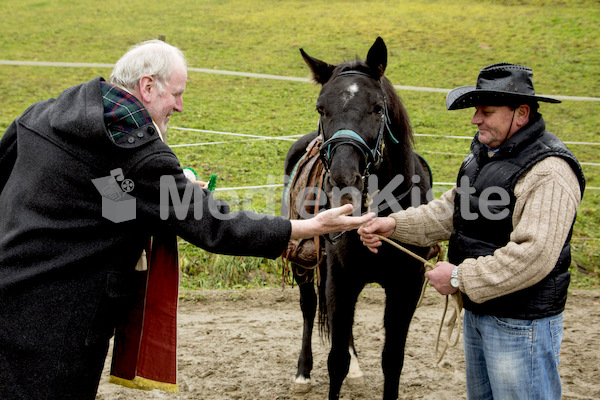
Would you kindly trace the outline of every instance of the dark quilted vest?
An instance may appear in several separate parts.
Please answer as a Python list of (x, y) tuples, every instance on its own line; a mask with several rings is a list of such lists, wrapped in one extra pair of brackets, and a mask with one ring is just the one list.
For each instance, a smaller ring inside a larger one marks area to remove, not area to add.
[[(492, 255), (495, 250), (508, 244), (512, 228), (512, 220), (515, 202), (514, 188), (518, 179), (534, 165), (546, 157), (557, 156), (566, 160), (577, 175), (583, 196), (585, 181), (580, 165), (575, 157), (557, 137), (546, 131), (543, 119), (539, 117), (503, 144), (498, 152), (491, 159), (487, 154), (487, 148), (475, 138), (471, 146), (471, 153), (464, 161), (459, 172), (457, 184), (459, 188), (455, 198), (454, 227), (449, 246), (449, 261), (457, 265), (467, 258), (476, 258), (482, 256)], [(549, 275), (533, 286), (507, 295), (478, 304), (470, 300), (467, 295), (463, 294), (464, 307), (474, 313), (524, 319), (541, 318), (558, 314), (564, 310), (570, 278), (569, 267), (571, 261), (570, 250), (572, 227), (554, 268)], [(460, 184), (468, 178), (469, 190), (460, 190)], [(502, 197), (501, 192), (508, 194)]]

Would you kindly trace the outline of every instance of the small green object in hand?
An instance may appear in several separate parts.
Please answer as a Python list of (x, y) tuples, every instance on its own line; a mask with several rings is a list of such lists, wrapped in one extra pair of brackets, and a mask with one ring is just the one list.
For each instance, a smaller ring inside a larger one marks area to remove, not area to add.
[(207, 189), (213, 193), (216, 187), (217, 176), (216, 174), (212, 174), (209, 179), (207, 187)]
[(198, 176), (195, 170), (190, 167), (184, 167), (183, 170), (185, 176), (190, 180), (197, 180), (198, 178)]

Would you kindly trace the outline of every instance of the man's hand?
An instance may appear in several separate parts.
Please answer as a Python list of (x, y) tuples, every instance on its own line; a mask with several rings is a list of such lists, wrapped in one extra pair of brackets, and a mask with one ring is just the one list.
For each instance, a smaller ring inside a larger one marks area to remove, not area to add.
[(309, 219), (303, 220), (291, 220), (292, 226), (292, 231), (290, 239), (310, 238), (324, 234), (352, 230), (356, 229), (373, 218), (375, 214), (371, 213), (361, 216), (347, 216), (352, 213), (353, 207), (350, 203), (342, 206), (324, 211)]
[(186, 175), (186, 176), (190, 182), (199, 185), (201, 188), (206, 189), (208, 186), (208, 182), (206, 182), (199, 180), (196, 179), (190, 175)]
[(436, 267), (432, 270), (426, 272), (425, 277), (429, 279), (429, 285), (434, 287), (439, 293), (443, 295), (447, 295), (455, 293), (458, 289), (451, 286), (450, 281), (451, 273), (455, 266), (449, 262), (441, 261), (436, 263)]
[(378, 252), (377, 247), (381, 246), (382, 242), (378, 237), (374, 236), (376, 234), (384, 237), (388, 237), (392, 235), (396, 227), (396, 220), (390, 217), (379, 217), (371, 220), (358, 229), (358, 233), (362, 242), (371, 252), (376, 253)]

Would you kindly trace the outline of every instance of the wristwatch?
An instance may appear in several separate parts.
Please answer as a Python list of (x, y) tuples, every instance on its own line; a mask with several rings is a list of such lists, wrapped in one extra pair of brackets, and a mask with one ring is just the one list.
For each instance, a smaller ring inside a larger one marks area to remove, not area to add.
[(458, 270), (458, 266), (455, 266), (452, 271), (451, 273), (450, 282), (451, 286), (455, 288), (459, 288), (459, 281)]

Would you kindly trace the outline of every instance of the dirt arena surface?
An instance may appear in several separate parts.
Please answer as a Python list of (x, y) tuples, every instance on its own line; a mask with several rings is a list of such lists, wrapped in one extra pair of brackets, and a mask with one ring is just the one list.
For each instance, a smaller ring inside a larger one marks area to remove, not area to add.
[[(142, 391), (122, 387), (108, 382), (109, 355), (96, 400), (189, 399), (198, 400), (253, 399), (269, 399), (313, 400), (327, 398), (328, 380), (326, 365), (328, 344), (322, 342), (318, 334), (313, 337), (314, 365), (312, 376), (312, 390), (306, 394), (294, 394), (291, 389), (300, 347), (302, 321), (297, 287), (282, 289), (183, 292), (179, 310), (178, 355), (179, 393), (167, 393), (156, 390)], [(400, 387), (400, 399), (448, 400), (465, 398), (465, 367), (462, 351), (462, 339), (457, 347), (449, 349), (440, 365), (436, 366), (434, 358), (435, 339), (444, 304), (444, 299), (428, 287), (426, 298), (414, 316), (408, 337), (405, 361)], [(571, 290), (569, 295), (564, 322), (564, 333), (560, 368), (563, 384), (563, 399), (600, 399), (600, 291)], [(382, 395), (383, 378), (380, 366), (380, 357), (384, 336), (382, 326), (384, 295), (380, 287), (368, 287), (362, 293), (358, 303), (354, 330), (357, 349), (364, 376), (363, 386), (343, 384), (341, 399), (380, 399)]]

